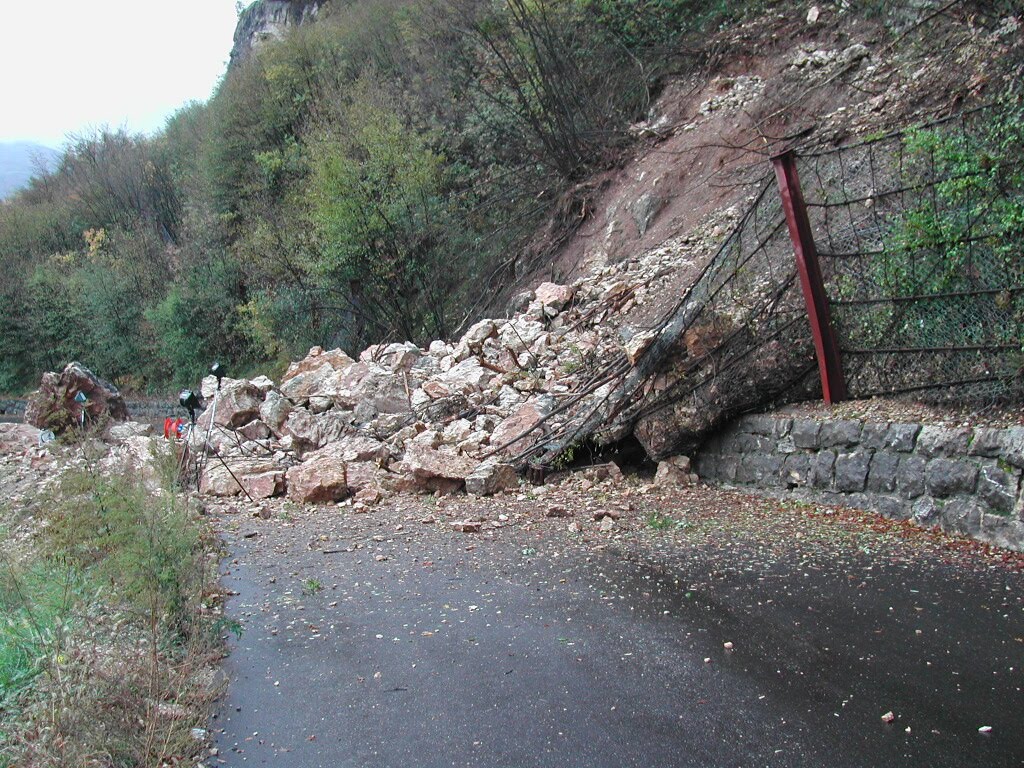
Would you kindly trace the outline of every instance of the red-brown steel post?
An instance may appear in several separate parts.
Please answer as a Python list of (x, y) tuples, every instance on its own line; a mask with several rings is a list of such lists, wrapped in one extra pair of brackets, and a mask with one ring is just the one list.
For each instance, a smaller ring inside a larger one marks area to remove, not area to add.
[(848, 398), (838, 345), (833, 328), (818, 257), (796, 168), (796, 155), (791, 149), (772, 158), (782, 202), (792, 243), (815, 346), (824, 400), (830, 405)]

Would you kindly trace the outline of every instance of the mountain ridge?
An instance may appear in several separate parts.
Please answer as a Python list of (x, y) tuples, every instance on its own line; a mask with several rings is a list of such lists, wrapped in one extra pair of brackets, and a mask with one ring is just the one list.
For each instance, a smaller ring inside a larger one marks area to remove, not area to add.
[(32, 177), (38, 174), (42, 162), (44, 170), (52, 170), (59, 155), (57, 150), (38, 143), (27, 141), (17, 141), (15, 142), (0, 142), (0, 200), (5, 199), (26, 185)]

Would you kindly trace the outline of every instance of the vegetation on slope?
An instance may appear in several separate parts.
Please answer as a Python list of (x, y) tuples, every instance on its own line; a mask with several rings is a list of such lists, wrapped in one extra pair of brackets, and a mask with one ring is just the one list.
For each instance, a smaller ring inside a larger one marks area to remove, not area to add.
[(229, 72), (210, 103), (185, 106), (153, 139), (105, 130), (73, 140), (55, 170), (0, 210), (0, 257), (7, 269), (0, 312), (0, 391), (28, 387), (41, 372), (78, 357), (119, 384), (141, 391), (191, 380), (213, 356), (239, 367), (289, 359), (315, 343), (356, 349), (386, 338), (422, 341), (449, 335), (506, 287), (523, 253), (536, 256), (557, 242), (558, 233), (531, 243), (530, 236), (544, 217), (559, 211), (568, 227), (586, 204), (584, 178), (615, 161), (629, 121), (643, 114), (667, 46), (725, 20), (725, 10), (714, 0), (511, 0), (497, 5), (483, 0), (374, 0), (328, 5), (317, 22), (263, 47)]
[[(552, 253), (593, 208), (595, 173), (615, 166), (626, 150), (629, 124), (644, 116), (666, 70), (698, 66), (717, 53), (701, 37), (754, 11), (798, 12), (786, 2), (699, 0), (381, 0), (333, 0), (312, 23), (262, 46), (231, 69), (208, 104), (189, 104), (170, 119), (163, 132), (151, 138), (104, 130), (77, 139), (67, 147), (57, 169), (0, 209), (0, 259), (6, 274), (0, 289), (0, 392), (26, 389), (45, 371), (77, 358), (121, 386), (139, 392), (192, 382), (215, 357), (241, 373), (294, 359), (316, 344), (357, 352), (373, 341), (449, 338), (468, 320), (500, 307), (515, 279)], [(876, 17), (896, 2), (870, 0), (843, 11)]]

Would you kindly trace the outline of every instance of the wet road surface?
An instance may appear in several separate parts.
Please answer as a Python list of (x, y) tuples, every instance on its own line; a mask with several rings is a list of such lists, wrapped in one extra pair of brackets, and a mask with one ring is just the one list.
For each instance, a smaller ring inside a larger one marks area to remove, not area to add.
[[(888, 524), (876, 526), (868, 515), (779, 506), (777, 502), (709, 490), (625, 499), (609, 494), (601, 503), (622, 505), (616, 530), (601, 532), (582, 497), (568, 500), (576, 518), (544, 518), (545, 499), (441, 502), (402, 498), (359, 516), (341, 506), (312, 510), (277, 504), (263, 520), (242, 504), (220, 518), (231, 553), (222, 583), (234, 593), (227, 611), (244, 629), (225, 665), (233, 683), (211, 726), (216, 748), (205, 764), (235, 766), (711, 766), (1024, 765), (1024, 578), (1020, 560)], [(482, 534), (456, 533), (447, 522), (480, 512), (489, 519)]]

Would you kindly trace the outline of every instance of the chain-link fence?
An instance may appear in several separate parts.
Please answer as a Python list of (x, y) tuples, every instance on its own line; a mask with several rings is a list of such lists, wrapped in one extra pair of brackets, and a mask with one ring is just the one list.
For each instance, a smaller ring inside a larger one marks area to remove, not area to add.
[[(643, 396), (623, 408), (622, 420), (636, 423), (650, 446), (660, 443), (656, 435), (665, 421), (690, 425), (697, 436), (731, 414), (781, 399), (789, 399), (816, 386), (814, 351), (786, 224), (774, 182), (766, 181), (741, 221), (659, 328), (658, 344), (643, 362), (657, 371)], [(691, 448), (685, 444), (658, 445), (657, 453)]]
[(935, 400), (976, 401), (1010, 400), (1021, 396), (1024, 329), (1024, 164), (1013, 110), (990, 105), (929, 126), (882, 137), (851, 147), (800, 156), (798, 166), (842, 356), (848, 392), (853, 397), (910, 392)]

